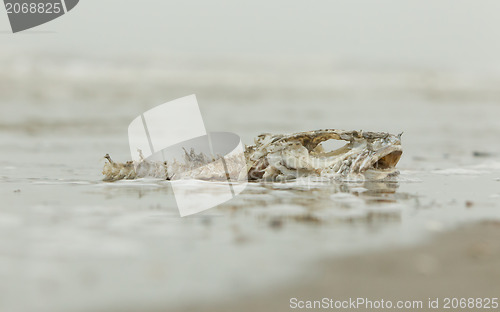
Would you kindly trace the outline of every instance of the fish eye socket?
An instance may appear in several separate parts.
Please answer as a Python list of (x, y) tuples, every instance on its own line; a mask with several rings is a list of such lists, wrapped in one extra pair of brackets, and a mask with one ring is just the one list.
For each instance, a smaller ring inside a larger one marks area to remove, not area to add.
[(350, 143), (342, 140), (329, 139), (331, 140), (324, 141), (320, 143), (324, 150), (327, 151), (332, 152), (330, 151), (335, 151), (339, 150), (348, 144)]

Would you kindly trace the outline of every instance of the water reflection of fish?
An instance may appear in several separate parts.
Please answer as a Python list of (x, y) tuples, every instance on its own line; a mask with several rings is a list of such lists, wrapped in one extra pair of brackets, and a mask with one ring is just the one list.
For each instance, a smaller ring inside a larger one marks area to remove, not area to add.
[[(284, 135), (263, 134), (256, 137), (254, 145), (247, 146), (245, 152), (246, 166), (231, 162), (231, 158), (225, 160), (230, 176), (241, 176), (256, 181), (268, 180), (273, 181), (284, 181), (301, 177), (314, 177), (344, 179), (382, 180), (395, 176), (399, 173), (395, 167), (402, 155), (401, 136), (380, 132), (347, 131), (328, 129)], [(219, 158), (198, 154), (192, 150), (185, 152), (184, 160), (171, 163), (152, 162), (144, 160), (136, 165), (132, 162), (122, 163), (113, 162), (107, 154), (108, 161), (105, 165), (103, 171), (105, 181), (114, 181), (124, 179), (132, 179), (150, 176), (165, 179), (193, 178), (205, 180), (227, 180), (226, 171), (215, 168), (220, 162), (213, 162)], [(343, 147), (330, 151), (325, 150), (322, 143), (329, 140), (342, 140), (347, 142)], [(193, 176), (186, 177), (182, 172), (189, 172)], [(209, 166), (213, 163), (213, 169)]]

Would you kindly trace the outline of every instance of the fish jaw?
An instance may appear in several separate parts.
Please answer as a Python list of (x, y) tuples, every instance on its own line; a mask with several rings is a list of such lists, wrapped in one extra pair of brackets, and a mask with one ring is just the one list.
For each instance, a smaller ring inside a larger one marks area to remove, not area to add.
[(386, 137), (373, 140), (368, 140), (356, 143), (363, 146), (356, 149), (358, 150), (357, 157), (352, 162), (351, 167), (343, 172), (349, 171), (348, 176), (358, 175), (362, 174), (365, 180), (381, 180), (397, 176), (399, 172), (396, 167), (403, 153), (400, 136), (389, 135)]
[(393, 177), (397, 176), (399, 172), (396, 168), (396, 166), (399, 161), (401, 157), (403, 152), (401, 146), (389, 146), (383, 149), (368, 157), (366, 162), (364, 164), (360, 169), (359, 173), (363, 174), (365, 180), (382, 180)]

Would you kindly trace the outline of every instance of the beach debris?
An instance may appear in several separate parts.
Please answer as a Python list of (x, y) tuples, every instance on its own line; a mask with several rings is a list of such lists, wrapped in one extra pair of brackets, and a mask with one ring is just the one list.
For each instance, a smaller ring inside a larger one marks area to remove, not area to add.
[(283, 226), (283, 220), (278, 218), (274, 218), (270, 220), (269, 225), (271, 228), (276, 229), (281, 229)]
[[(399, 172), (395, 167), (402, 155), (401, 136), (382, 132), (347, 131), (331, 129), (327, 129), (289, 134), (262, 134), (257, 137), (254, 145), (246, 146), (245, 152), (246, 166), (247, 172), (238, 172), (242, 169), (237, 158), (225, 157), (223, 162), (219, 161), (223, 157), (219, 155), (205, 155), (192, 150), (184, 150), (184, 158), (169, 163), (150, 161), (142, 157), (139, 162), (118, 163), (113, 161), (110, 156), (106, 153), (107, 162), (103, 168), (104, 181), (112, 181), (150, 177), (172, 180), (189, 178), (193, 179), (222, 181), (227, 180), (227, 175), (220, 172), (228, 172), (231, 177), (248, 177), (248, 181), (285, 181), (305, 177), (316, 177), (329, 178), (352, 181), (383, 180), (397, 176)], [(347, 142), (343, 147), (330, 151), (325, 150), (322, 143), (331, 140), (341, 140)], [(221, 170), (217, 166), (225, 165), (229, 171)]]
[(483, 151), (474, 151), (473, 154), (474, 157), (483, 158), (493, 157), (496, 156), (492, 153)]

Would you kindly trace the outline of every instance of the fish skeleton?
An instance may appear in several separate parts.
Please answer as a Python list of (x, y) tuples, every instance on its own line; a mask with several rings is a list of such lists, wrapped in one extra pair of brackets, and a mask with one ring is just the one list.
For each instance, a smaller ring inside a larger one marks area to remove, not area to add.
[[(219, 161), (223, 156), (208, 156), (193, 150), (185, 151), (184, 159), (171, 162), (160, 162), (150, 161), (143, 159), (136, 163), (129, 161), (125, 163), (119, 163), (112, 161), (108, 154), (104, 157), (108, 160), (103, 169), (104, 181), (112, 181), (150, 177), (172, 180), (189, 178), (204, 180), (227, 180), (229, 176), (252, 181), (283, 181), (306, 177), (330, 178), (344, 180), (352, 179), (377, 180), (383, 180), (397, 176), (400, 172), (395, 168), (402, 155), (401, 134), (397, 135), (381, 132), (348, 131), (332, 129), (326, 129), (290, 134), (261, 134), (255, 140), (254, 145), (246, 146), (244, 153), (246, 164), (241, 164), (241, 157), (224, 157), (224, 162)], [(342, 140), (347, 142), (343, 147), (330, 151), (325, 150), (322, 143), (331, 140)]]

